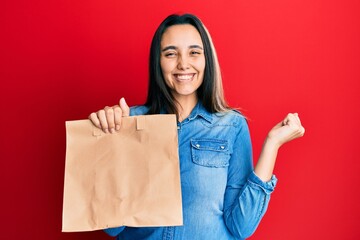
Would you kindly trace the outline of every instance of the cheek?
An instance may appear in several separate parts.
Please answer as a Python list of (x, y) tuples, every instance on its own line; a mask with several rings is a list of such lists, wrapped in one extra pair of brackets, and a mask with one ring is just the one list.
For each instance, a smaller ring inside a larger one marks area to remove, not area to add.
[(162, 72), (164, 76), (167, 75), (172, 72), (173, 67), (172, 66), (171, 61), (169, 61), (165, 59), (160, 59), (160, 65)]
[(196, 61), (195, 65), (198, 71), (203, 74), (205, 69), (205, 58), (201, 58), (199, 59), (197, 60), (199, 61)]
[(169, 64), (169, 62), (165, 60), (165, 61), (161, 59), (160, 60), (160, 65), (163, 77), (166, 85), (171, 88), (171, 81), (172, 83), (171, 78), (172, 77), (168, 75), (171, 74), (171, 70)]

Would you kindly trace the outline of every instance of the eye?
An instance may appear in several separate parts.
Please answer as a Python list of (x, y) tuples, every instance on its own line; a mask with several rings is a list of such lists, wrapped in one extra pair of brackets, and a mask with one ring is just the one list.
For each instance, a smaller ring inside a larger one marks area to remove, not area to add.
[(172, 57), (176, 56), (176, 52), (166, 52), (164, 55), (167, 57)]
[(199, 55), (202, 53), (199, 51), (192, 50), (190, 53), (192, 55)]

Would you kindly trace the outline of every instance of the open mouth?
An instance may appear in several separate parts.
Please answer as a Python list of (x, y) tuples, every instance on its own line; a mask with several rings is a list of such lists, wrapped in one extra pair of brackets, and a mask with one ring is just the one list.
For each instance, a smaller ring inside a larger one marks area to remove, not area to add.
[(191, 81), (195, 75), (195, 73), (191, 73), (193, 74), (174, 74), (174, 78), (178, 81)]

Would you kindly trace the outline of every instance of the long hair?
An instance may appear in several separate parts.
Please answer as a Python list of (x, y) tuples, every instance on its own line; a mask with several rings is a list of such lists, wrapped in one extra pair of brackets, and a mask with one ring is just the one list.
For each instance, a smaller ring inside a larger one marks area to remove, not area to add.
[(177, 15), (174, 14), (167, 17), (160, 25), (157, 29), (153, 37), (150, 50), (149, 67), (149, 83), (147, 99), (145, 105), (149, 107), (148, 114), (158, 114), (162, 110), (167, 113), (179, 115), (176, 106), (176, 101), (172, 95), (170, 89), (166, 84), (163, 76), (160, 63), (161, 49), (160, 50), (162, 36), (168, 27), (175, 25), (189, 24), (195, 27), (199, 33), (201, 37), (204, 49), (205, 61), (205, 66), (203, 83), (201, 85), (197, 90), (197, 96), (207, 111), (213, 113), (227, 111), (229, 108), (224, 98), (221, 74), (216, 52), (209, 33), (199, 18), (191, 14)]

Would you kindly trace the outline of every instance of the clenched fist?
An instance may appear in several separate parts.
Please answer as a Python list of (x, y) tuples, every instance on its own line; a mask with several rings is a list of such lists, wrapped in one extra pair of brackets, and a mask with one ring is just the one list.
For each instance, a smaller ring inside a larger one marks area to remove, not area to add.
[(304, 135), (305, 131), (304, 127), (302, 125), (299, 117), (297, 113), (289, 113), (284, 119), (284, 120), (280, 122), (272, 128), (268, 134), (268, 138), (267, 140), (272, 142), (278, 147), (279, 147), (285, 143), (297, 138), (301, 137)]

